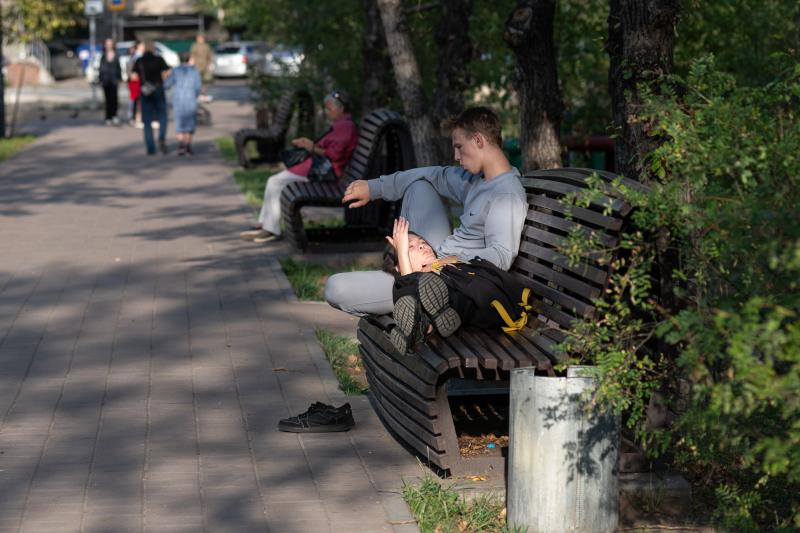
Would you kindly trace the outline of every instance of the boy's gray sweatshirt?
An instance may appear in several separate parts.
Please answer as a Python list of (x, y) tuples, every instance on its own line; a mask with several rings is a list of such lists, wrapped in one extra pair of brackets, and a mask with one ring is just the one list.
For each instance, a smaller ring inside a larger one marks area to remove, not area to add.
[(460, 226), (435, 250), (438, 256), (456, 255), (460, 260), (468, 261), (478, 256), (505, 270), (509, 269), (519, 250), (521, 235), (527, 210), (527, 199), (516, 168), (499, 175), (488, 181), (483, 180), (482, 174), (474, 175), (459, 167), (425, 167), (398, 172), (368, 181), (370, 200), (381, 199), (392, 201), (400, 200), (409, 186), (415, 181), (424, 179), (430, 182), (440, 195), (464, 205)]

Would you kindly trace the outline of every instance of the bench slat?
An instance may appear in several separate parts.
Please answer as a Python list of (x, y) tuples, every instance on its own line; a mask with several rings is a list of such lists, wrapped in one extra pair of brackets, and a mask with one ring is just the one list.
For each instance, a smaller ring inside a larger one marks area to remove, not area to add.
[[(539, 210), (533, 209), (529, 209), (525, 220), (543, 225), (567, 233), (574, 231), (577, 228), (584, 234), (588, 236), (592, 235), (599, 239), (603, 245), (610, 248), (615, 246), (618, 242), (618, 238), (601, 231), (587, 229), (584, 225), (569, 219), (549, 214)], [(526, 230), (529, 225), (526, 224)]]
[(520, 244), (520, 251), (542, 260), (547, 261), (573, 273), (583, 278), (585, 278), (599, 285), (604, 285), (607, 277), (606, 271), (591, 265), (584, 263), (576, 265), (571, 265), (568, 258), (562, 254), (549, 248), (538, 245), (527, 240), (523, 240)]
[(527, 193), (527, 199), (530, 206), (537, 207), (559, 213), (576, 221), (582, 223), (600, 227), (610, 231), (618, 231), (622, 225), (622, 219), (607, 216), (592, 210), (581, 207), (567, 205), (557, 200), (541, 194), (533, 194)]
[(373, 360), (370, 352), (362, 344), (361, 348), (362, 358), (366, 367), (369, 369), (368, 378), (372, 375), (378, 377), (385, 389), (389, 389), (397, 396), (413, 407), (429, 416), (435, 416), (437, 412), (433, 403), (408, 387), (408, 385), (400, 381), (387, 372), (376, 363)]
[(524, 257), (520, 257), (516, 265), (516, 269), (523, 269), (531, 275), (536, 275), (553, 282), (588, 300), (596, 298), (601, 295), (601, 289), (582, 280), (565, 273), (556, 271), (551, 267), (543, 263), (538, 262), (534, 262)]
[(374, 381), (370, 381), (370, 389), (373, 394), (379, 400), (386, 411), (409, 431), (416, 435), (428, 446), (432, 449), (437, 451), (441, 451), (445, 449), (445, 443), (440, 433), (438, 434), (434, 433), (433, 424), (430, 419), (420, 414), (419, 419), (411, 418), (410, 414), (416, 411), (405, 406), (401, 403), (398, 407), (393, 401), (392, 393), (388, 389), (384, 389), (381, 383)]

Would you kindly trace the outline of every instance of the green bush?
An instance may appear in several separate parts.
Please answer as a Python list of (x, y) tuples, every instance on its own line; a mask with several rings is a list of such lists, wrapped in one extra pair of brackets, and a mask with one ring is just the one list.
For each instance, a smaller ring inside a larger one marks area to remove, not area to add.
[[(740, 531), (789, 530), (800, 526), (800, 172), (799, 67), (788, 68), (784, 76), (759, 89), (738, 87), (732, 76), (716, 71), (712, 57), (695, 61), (686, 80), (675, 77), (663, 87), (664, 96), (650, 96), (640, 120), (650, 120), (663, 144), (650, 155), (648, 177), (655, 177), (647, 194), (632, 191), (617, 183), (618, 191), (636, 207), (632, 229), (623, 235), (605, 302), (598, 302), (599, 318), (581, 324), (565, 348), (598, 365), (601, 382), (598, 400), (610, 403), (621, 413), (653, 456), (670, 451), (676, 464), (694, 476), (695, 481), (713, 489), (718, 500), (714, 515), (724, 529)], [(649, 428), (644, 418), (653, 391), (663, 392), (674, 423), (658, 429)], [(577, 262), (589, 243), (576, 233), (565, 248)], [(587, 194), (573, 199), (576, 204), (586, 205)]]

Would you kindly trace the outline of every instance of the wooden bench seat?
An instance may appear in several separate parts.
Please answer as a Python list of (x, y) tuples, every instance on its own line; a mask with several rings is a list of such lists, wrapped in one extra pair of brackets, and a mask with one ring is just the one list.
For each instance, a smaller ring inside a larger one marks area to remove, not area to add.
[[(356, 148), (341, 178), (335, 182), (295, 182), (285, 188), (281, 196), (281, 216), (287, 240), (295, 251), (306, 251), (310, 242), (329, 242), (342, 241), (357, 242), (372, 237), (382, 240), (396, 215), (396, 204), (376, 200), (359, 209), (347, 209), (340, 203), (346, 188), (353, 180), (370, 179), (381, 175), (415, 167), (415, 160), (407, 123), (398, 113), (384, 109), (378, 109), (365, 116), (359, 124), (359, 136)], [(339, 207), (344, 209), (345, 227), (306, 229), (301, 211), (304, 206)]]
[[(531, 301), (534, 311), (525, 328), (515, 333), (464, 328), (447, 338), (432, 334), (414, 356), (400, 355), (393, 349), (386, 332), (394, 325), (390, 316), (367, 316), (359, 321), (358, 339), (375, 408), (389, 430), (432, 464), (455, 475), (475, 474), (503, 476), (505, 460), (500, 449), (494, 450), (495, 455), (472, 458), (461, 457), (451, 406), (451, 385), (459, 385), (459, 393), (481, 394), (488, 384), (492, 394), (506, 392), (511, 369), (534, 366), (542, 375), (555, 375), (554, 367), (561, 357), (557, 347), (564, 339), (574, 319), (594, 316), (593, 300), (602, 295), (609, 278), (607, 250), (615, 246), (631, 206), (609, 195), (589, 208), (568, 207), (563, 201), (566, 194), (586, 189), (586, 179), (595, 171), (606, 181), (614, 179), (613, 174), (585, 169), (570, 168), (534, 172), (521, 178), (529, 203), (519, 254), (510, 270), (532, 287)], [(574, 265), (556, 248), (572, 230), (591, 233), (602, 246), (581, 264)], [(602, 212), (607, 202), (611, 212)]]
[[(287, 134), (293, 115), (296, 110), (298, 130), (313, 137), (313, 130), (314, 110), (313, 101), (309, 92), (302, 91), (285, 92), (281, 97), (276, 107), (271, 124), (266, 128), (248, 128), (239, 130), (234, 137), (235, 146), (239, 163), (243, 168), (250, 168), (260, 162), (269, 162), (274, 163), (280, 161), (280, 153), (285, 147)], [(256, 160), (249, 159), (247, 152), (247, 146), (248, 142), (255, 142), (260, 157)]]

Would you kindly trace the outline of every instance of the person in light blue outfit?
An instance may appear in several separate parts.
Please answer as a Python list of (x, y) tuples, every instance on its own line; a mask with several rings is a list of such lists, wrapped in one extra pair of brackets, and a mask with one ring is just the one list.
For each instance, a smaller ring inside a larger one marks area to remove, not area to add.
[(173, 114), (175, 121), (175, 127), (179, 144), (178, 155), (192, 154), (191, 143), (196, 124), (196, 117), (201, 84), (201, 78), (188, 52), (181, 54), (182, 65), (172, 70), (165, 83), (165, 88), (172, 88), (172, 98)]

